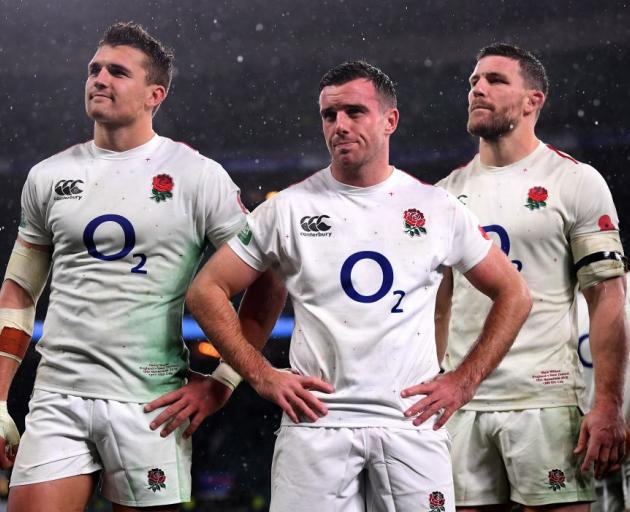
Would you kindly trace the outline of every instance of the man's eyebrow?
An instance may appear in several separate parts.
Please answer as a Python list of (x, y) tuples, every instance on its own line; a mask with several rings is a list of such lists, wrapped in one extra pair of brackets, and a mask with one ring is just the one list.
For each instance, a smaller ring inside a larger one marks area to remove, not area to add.
[(482, 76), (486, 77), (486, 79), (491, 78), (497, 78), (505, 80), (508, 80), (508, 76), (505, 74), (501, 72), (495, 71), (489, 71), (491, 72), (480, 73), (476, 73), (470, 76), (469, 81), (471, 83), (474, 79), (478, 79)]

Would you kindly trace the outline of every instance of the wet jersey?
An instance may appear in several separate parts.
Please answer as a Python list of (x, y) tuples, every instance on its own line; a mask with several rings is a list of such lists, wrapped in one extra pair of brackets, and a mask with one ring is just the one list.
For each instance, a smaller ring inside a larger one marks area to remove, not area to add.
[[(510, 350), (498, 367), (480, 386), (473, 400), (463, 408), (478, 410), (505, 410), (570, 405), (582, 405), (583, 383), (577, 352), (578, 335), (575, 301), (577, 280), (570, 245), (573, 237), (602, 230), (617, 230), (618, 220), (610, 192), (604, 180), (596, 170), (547, 145), (541, 143), (530, 155), (513, 164), (500, 168), (484, 166), (477, 155), (471, 162), (437, 183), (457, 197), (478, 216), (485, 230), (503, 250), (525, 279), (532, 293), (533, 305), (531, 312)], [(460, 273), (454, 271), (454, 291), (447, 353), (444, 362), (445, 368), (451, 369), (457, 366), (481, 331), (484, 318), (491, 305), (488, 299), (470, 286)]]
[(36, 348), (42, 356), (34, 388), (80, 396), (138, 402), (149, 401), (182, 385), (188, 365), (188, 353), (181, 334), (184, 295), (208, 241), (217, 247), (241, 228), (246, 218), (238, 197), (238, 190), (220, 165), (186, 146), (155, 135), (148, 143), (120, 154), (100, 149), (91, 142), (77, 145), (36, 165), (29, 174), (22, 195), (22, 219), (18, 236), (30, 243), (52, 246), (52, 277), (49, 304), (42, 337)]
[[(295, 324), (290, 347), (290, 365), (301, 374), (320, 377), (335, 387), (333, 394), (316, 393), (330, 411), (314, 425), (321, 427), (393, 426), (403, 428), (415, 428), (402, 412), (419, 398), (401, 399), (400, 390), (431, 378), (439, 372), (434, 335), (434, 311), (437, 288), (441, 278), (440, 265), (454, 265), (464, 273), (485, 257), (492, 243), (481, 235), (476, 218), (453, 197), (441, 189), (425, 184), (396, 169), (383, 183), (365, 188), (349, 186), (336, 181), (328, 168), (281, 192), (257, 208), (248, 218), (248, 227), (228, 243), (240, 258), (259, 271), (272, 267), (284, 278), (295, 311)], [(283, 424), (292, 424), (285, 415)]]

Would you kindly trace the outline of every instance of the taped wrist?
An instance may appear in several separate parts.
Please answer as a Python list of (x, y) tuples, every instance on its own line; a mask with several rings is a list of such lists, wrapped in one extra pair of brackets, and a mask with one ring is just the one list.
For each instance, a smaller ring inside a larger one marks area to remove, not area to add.
[(51, 265), (51, 257), (49, 253), (31, 248), (24, 245), (18, 241), (15, 242), (7, 267), (4, 279), (10, 279), (22, 287), (30, 296), (35, 305), (46, 284)]
[(223, 361), (221, 361), (217, 368), (212, 372), (211, 376), (216, 380), (217, 380), (228, 387), (233, 391), (238, 386), (243, 379), (230, 365)]
[(0, 437), (4, 438), (6, 442), (5, 448), (19, 444), (20, 437), (19, 433), (12, 417), (9, 415), (6, 401), (0, 401)]
[(23, 309), (16, 309), (0, 308), (0, 356), (7, 357), (13, 359), (19, 363), (23, 360), (29, 345), (33, 330), (35, 315), (35, 308), (33, 306)]
[(627, 259), (624, 254), (618, 231), (602, 231), (578, 236), (571, 240), (573, 259), (580, 289), (586, 289), (608, 279), (624, 275), (628, 270)]

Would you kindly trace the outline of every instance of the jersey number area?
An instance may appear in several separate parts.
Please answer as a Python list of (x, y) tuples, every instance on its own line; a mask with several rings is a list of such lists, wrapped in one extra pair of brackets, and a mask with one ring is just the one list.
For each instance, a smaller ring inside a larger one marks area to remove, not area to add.
[[(386, 257), (378, 252), (370, 251), (360, 251), (353, 254), (346, 259), (341, 268), (340, 277), (341, 285), (344, 291), (352, 300), (362, 303), (373, 303), (378, 301), (385, 297), (390, 291), (393, 285), (394, 274), (392, 265)], [(365, 295), (356, 290), (352, 282), (352, 272), (356, 264), (363, 260), (371, 260), (378, 264), (382, 273), (382, 281), (379, 289), (371, 295)], [(401, 290), (395, 290), (392, 293), (397, 299), (390, 313), (400, 313), (404, 312), (401, 305), (405, 292)]]
[[(83, 242), (89, 254), (95, 258), (104, 261), (113, 261), (120, 260), (124, 258), (133, 251), (136, 241), (135, 231), (130, 221), (122, 216), (114, 214), (105, 214), (95, 218), (87, 224), (83, 234)], [(94, 236), (98, 228), (104, 224), (110, 222), (116, 223), (122, 229), (124, 236), (124, 245), (121, 250), (113, 254), (104, 254), (97, 249)], [(142, 253), (135, 253), (131, 256), (140, 260), (130, 270), (131, 273), (140, 274), (147, 274), (148, 272), (144, 267), (147, 261), (147, 256)]]

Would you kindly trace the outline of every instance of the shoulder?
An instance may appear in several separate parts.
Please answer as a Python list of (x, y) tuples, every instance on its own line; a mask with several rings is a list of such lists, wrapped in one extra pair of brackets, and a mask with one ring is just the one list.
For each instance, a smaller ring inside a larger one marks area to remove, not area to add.
[(279, 201), (285, 201), (303, 197), (303, 196), (322, 192), (328, 188), (325, 172), (329, 172), (327, 168), (315, 172), (303, 179), (290, 185), (278, 193), (274, 198), (278, 197)]
[(76, 144), (41, 161), (31, 168), (29, 175), (29, 179), (42, 179), (48, 176), (53, 176), (58, 169), (65, 170), (69, 166), (77, 163), (89, 156), (89, 147), (91, 141)]
[(473, 170), (476, 162), (478, 159), (478, 154), (475, 157), (466, 163), (461, 165), (453, 170), (445, 177), (440, 180), (435, 184), (439, 187), (442, 187), (446, 189), (457, 186), (466, 181)]
[(408, 172), (400, 170), (396, 170), (401, 174), (401, 185), (411, 190), (415, 194), (422, 198), (422, 200), (437, 200), (439, 201), (448, 199), (451, 195), (445, 189), (440, 187), (439, 183), (435, 185), (425, 182)]
[(546, 164), (549, 165), (549, 170), (559, 173), (559, 178), (564, 178), (565, 183), (569, 188), (574, 187), (584, 186), (584, 184), (605, 184), (605, 180), (597, 170), (589, 164), (581, 162), (569, 154), (556, 148), (549, 144), (545, 144), (542, 156)]
[(231, 180), (223, 166), (218, 162), (202, 154), (197, 150), (184, 142), (176, 141), (166, 137), (160, 137), (162, 141), (160, 151), (167, 160), (173, 162), (174, 168), (178, 169), (184, 174), (193, 178), (212, 180)]

